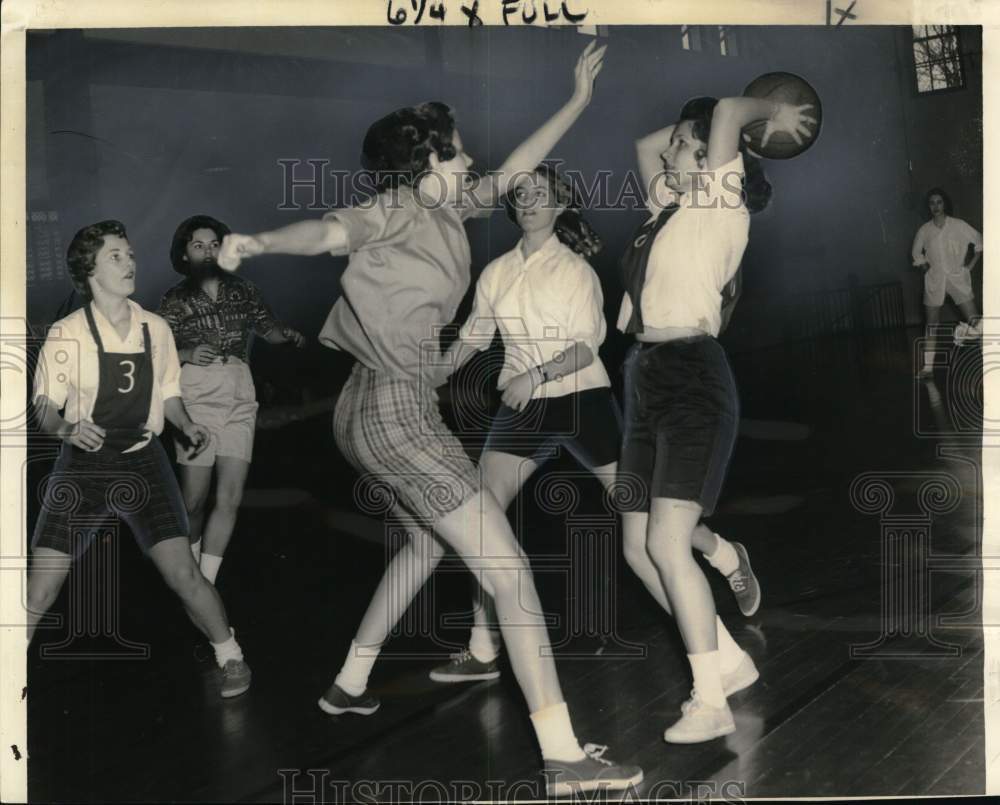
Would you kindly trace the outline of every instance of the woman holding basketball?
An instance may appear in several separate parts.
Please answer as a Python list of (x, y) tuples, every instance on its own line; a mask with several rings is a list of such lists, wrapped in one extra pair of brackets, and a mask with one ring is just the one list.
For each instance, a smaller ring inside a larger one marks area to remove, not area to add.
[(600, 747), (578, 745), (560, 687), (530, 567), (493, 495), (481, 488), (479, 473), (441, 419), (434, 391), (442, 371), (436, 344), (439, 329), (452, 320), (470, 281), (470, 248), (463, 222), (477, 211), (490, 210), (516, 179), (533, 170), (588, 105), (605, 50), (590, 44), (577, 62), (575, 90), (569, 102), (512, 153), (496, 174), (470, 188), (472, 158), (465, 154), (450, 108), (437, 102), (399, 110), (371, 125), (363, 145), (364, 166), (374, 171), (381, 191), (372, 202), (255, 236), (227, 236), (218, 263), (233, 269), (241, 258), (267, 253), (351, 255), (342, 279), (343, 295), (334, 306), (319, 337), (326, 345), (350, 351), (358, 360), (340, 396), (334, 416), (335, 439), (341, 450), (362, 474), (392, 494), (398, 515), (414, 518), (423, 528), (411, 529), (411, 541), (393, 557), (358, 630), (343, 668), (319, 703), (324, 712), (373, 714), (379, 701), (366, 693), (368, 676), (381, 647), (443, 551), (435, 535), (451, 545), (481, 577), (484, 587), (493, 595), (515, 674), (528, 705), (549, 780), (549, 793), (624, 787), (642, 780), (641, 769), (610, 764)]
[[(621, 442), (621, 413), (611, 391), (609, 376), (598, 354), (606, 333), (601, 284), (589, 261), (603, 246), (584, 218), (574, 189), (551, 167), (541, 164), (530, 177), (504, 198), (506, 213), (523, 234), (515, 248), (488, 264), (478, 279), (473, 309), (449, 352), (456, 369), (473, 355), (491, 345), (498, 329), (504, 341), (504, 365), (497, 380), (503, 402), (492, 421), (487, 441), (479, 461), (484, 483), (504, 510), (543, 463), (564, 448), (613, 495)], [(474, 608), (474, 622), (469, 646), (429, 674), (432, 680), (449, 683), (497, 678), (500, 639), (491, 598), (480, 595), (480, 605)], [(715, 553), (709, 560), (726, 575), (745, 614), (753, 614), (761, 597), (748, 563), (741, 565), (743, 546), (728, 543), (702, 526), (704, 541)], [(723, 571), (722, 559), (732, 559), (732, 565)]]
[(660, 605), (676, 617), (695, 679), (692, 694), (682, 709), (682, 718), (664, 732), (666, 742), (695, 743), (732, 733), (735, 727), (726, 696), (755, 682), (758, 673), (747, 655), (734, 643), (719, 621), (707, 579), (692, 555), (692, 546), (714, 555), (711, 535), (699, 522), (713, 512), (738, 430), (738, 397), (728, 361), (716, 338), (721, 326), (722, 291), (734, 277), (748, 241), (750, 213), (765, 208), (771, 190), (756, 159), (745, 152), (741, 129), (754, 121), (767, 120), (764, 144), (773, 133), (809, 134), (807, 107), (737, 96), (723, 99), (700, 98), (686, 104), (679, 122), (637, 141), (638, 165), (648, 192), (649, 220), (640, 228), (621, 260), (626, 290), (618, 322), (619, 329), (637, 337), (626, 359), (625, 428), (619, 471), (622, 483), (634, 484), (637, 493), (622, 507), (626, 559)]

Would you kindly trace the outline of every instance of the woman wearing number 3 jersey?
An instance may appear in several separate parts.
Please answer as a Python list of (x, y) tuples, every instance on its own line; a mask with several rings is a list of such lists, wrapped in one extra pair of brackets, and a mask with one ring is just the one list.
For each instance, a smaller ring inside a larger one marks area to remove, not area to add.
[[(35, 376), (35, 399), (41, 430), (62, 440), (59, 456), (48, 480), (32, 543), (33, 550), (27, 590), (29, 643), (41, 617), (54, 603), (73, 561), (93, 542), (100, 518), (114, 513), (128, 524), (138, 544), (180, 599), (189, 616), (212, 643), (221, 673), (221, 696), (230, 698), (248, 690), (252, 678), (216, 590), (201, 574), (188, 546), (188, 520), (177, 482), (158, 437), (167, 418), (182, 434), (193, 455), (208, 445), (208, 430), (190, 420), (180, 396), (180, 365), (168, 323), (128, 299), (135, 290), (136, 262), (123, 224), (107, 220), (79, 230), (69, 246), (67, 260), (71, 277), (86, 306), (55, 323), (42, 348)], [(79, 533), (82, 520), (91, 524), (82, 537)]]
[(365, 692), (369, 675), (380, 648), (443, 553), (439, 538), (455, 549), (493, 597), (515, 675), (525, 697), (542, 755), (550, 795), (599, 788), (621, 789), (642, 780), (641, 769), (614, 764), (603, 757), (605, 747), (578, 744), (562, 694), (529, 565), (492, 493), (481, 487), (480, 474), (441, 419), (434, 390), (445, 374), (436, 345), (439, 328), (451, 322), (470, 282), (470, 249), (463, 222), (478, 211), (492, 208), (517, 178), (523, 179), (542, 160), (588, 105), (605, 51), (590, 44), (577, 61), (573, 97), (510, 155), (498, 171), (471, 188), (471, 158), (465, 152), (450, 109), (439, 102), (401, 109), (373, 123), (364, 139), (364, 167), (374, 171), (380, 191), (374, 202), (253, 236), (231, 234), (224, 241), (218, 263), (234, 270), (241, 259), (267, 253), (351, 255), (342, 279), (343, 295), (334, 306), (319, 337), (324, 344), (351, 352), (358, 361), (340, 396), (333, 420), (337, 446), (361, 473), (395, 498), (395, 514), (416, 519), (421, 525), (390, 563), (361, 623), (341, 671), (318, 704), (328, 713), (374, 714), (380, 701)]

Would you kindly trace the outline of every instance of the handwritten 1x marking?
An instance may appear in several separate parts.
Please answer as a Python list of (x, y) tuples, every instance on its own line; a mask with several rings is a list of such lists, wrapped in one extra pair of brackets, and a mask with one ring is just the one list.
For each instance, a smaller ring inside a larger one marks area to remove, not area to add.
[(836, 27), (840, 27), (846, 19), (857, 19), (857, 15), (850, 13), (857, 3), (857, 0), (853, 0), (848, 8), (845, 10), (837, 8), (835, 10), (842, 18), (836, 23)]

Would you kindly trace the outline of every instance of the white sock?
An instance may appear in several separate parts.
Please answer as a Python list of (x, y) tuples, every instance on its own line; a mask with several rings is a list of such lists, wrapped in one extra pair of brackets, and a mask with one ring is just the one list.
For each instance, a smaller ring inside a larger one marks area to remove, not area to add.
[(351, 696), (360, 696), (366, 689), (371, 671), (378, 656), (379, 650), (372, 647), (359, 648), (356, 643), (352, 641), (347, 657), (341, 670), (335, 680), (335, 684)]
[(585, 756), (573, 731), (566, 703), (562, 702), (535, 712), (530, 715), (544, 759), (570, 762), (582, 760)]
[(719, 666), (720, 674), (727, 674), (733, 672), (742, 662), (745, 653), (734, 640), (721, 619), (716, 615), (717, 640), (719, 659)]
[(225, 663), (231, 660), (243, 660), (243, 654), (241, 649), (235, 638), (234, 630), (230, 627), (230, 638), (222, 643), (211, 643), (215, 653), (216, 660), (220, 668), (224, 667)]
[(201, 554), (199, 565), (202, 573), (207, 580), (214, 585), (219, 569), (223, 560), (223, 557), (205, 553)]
[(728, 576), (739, 568), (739, 557), (731, 543), (724, 539), (720, 535), (716, 534), (717, 542), (717, 546), (714, 552), (710, 555), (705, 554), (707, 561), (724, 576)]
[(931, 370), (933, 367), (934, 351), (924, 351), (924, 370)]
[(483, 663), (489, 663), (497, 658), (500, 645), (500, 638), (497, 632), (485, 626), (474, 625), (472, 629), (469, 647), (472, 654), (477, 660)]
[(718, 651), (710, 651), (702, 653), (687, 655), (691, 666), (694, 680), (694, 688), (701, 700), (714, 707), (721, 708), (727, 703), (722, 687)]
[(201, 540), (200, 537), (197, 541), (189, 543), (193, 556), (195, 560), (196, 564), (199, 563), (201, 554)]

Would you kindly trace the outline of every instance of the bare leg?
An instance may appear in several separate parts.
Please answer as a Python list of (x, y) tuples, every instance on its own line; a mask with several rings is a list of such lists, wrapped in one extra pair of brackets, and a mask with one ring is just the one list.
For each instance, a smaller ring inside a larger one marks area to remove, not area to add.
[(717, 650), (714, 600), (707, 580), (692, 554), (692, 537), (701, 515), (701, 507), (696, 502), (654, 497), (651, 503), (651, 510), (647, 524), (647, 550), (658, 572), (674, 610), (676, 619), (689, 654), (698, 654)]
[(181, 484), (183, 497), (189, 520), (190, 528), (190, 543), (195, 543), (202, 539), (203, 528), (205, 519), (205, 511), (210, 490), (213, 467), (206, 467), (181, 464)]
[(529, 565), (508, 524), (505, 513), (489, 491), (483, 491), (443, 518), (437, 525), (437, 533), (454, 548), (475, 573), (481, 571), (483, 587), (494, 599), (500, 625), (512, 667), (531, 712), (562, 703), (563, 699), (551, 651), (549, 638)]
[(978, 325), (980, 317), (974, 298), (957, 304), (963, 316), (970, 326), (975, 327)]
[(662, 578), (647, 549), (647, 531), (649, 514), (644, 512), (622, 513), (624, 538), (624, 554), (626, 561), (661, 607), (669, 614), (673, 614)]
[(933, 357), (937, 349), (937, 337), (932, 333), (940, 321), (941, 306), (925, 306), (925, 315), (926, 323), (925, 334), (928, 340), (924, 349), (923, 362), (923, 372), (929, 372), (933, 366)]
[(218, 456), (216, 460), (217, 479), (215, 503), (205, 525), (203, 536), (202, 553), (220, 557), (224, 555), (234, 529), (250, 464), (242, 459), (229, 456)]
[(55, 601), (68, 575), (72, 562), (70, 555), (48, 548), (40, 547), (33, 550), (31, 568), (28, 574), (27, 587), (27, 640), (30, 645), (38, 623)]
[(230, 640), (229, 625), (223, 604), (215, 588), (204, 577), (195, 563), (186, 538), (178, 537), (157, 542), (149, 551), (149, 556), (169, 587), (177, 594), (193, 623), (216, 645)]
[[(514, 498), (528, 478), (536, 471), (538, 466), (534, 461), (503, 452), (490, 450), (482, 454), (479, 464), (482, 471), (483, 482), (493, 495), (501, 509), (506, 512)], [(474, 628), (496, 630), (497, 619), (495, 607), (491, 597), (484, 594), (478, 580), (474, 580), (474, 599), (476, 603), (474, 610)]]
[(409, 521), (409, 542), (400, 549), (389, 563), (358, 628), (354, 641), (357, 646), (377, 649), (383, 645), (391, 632), (435, 569), (444, 553), (444, 548), (431, 532), (419, 525), (404, 510), (397, 506), (393, 510), (394, 517)]

